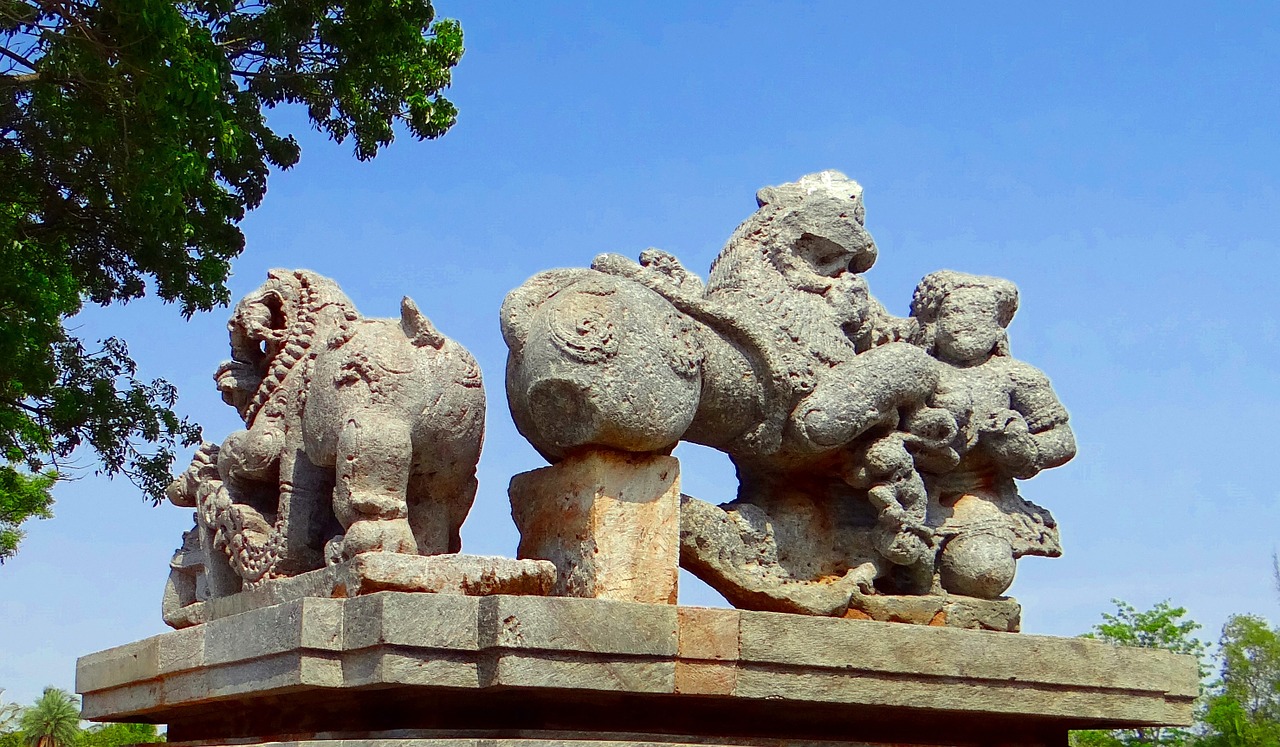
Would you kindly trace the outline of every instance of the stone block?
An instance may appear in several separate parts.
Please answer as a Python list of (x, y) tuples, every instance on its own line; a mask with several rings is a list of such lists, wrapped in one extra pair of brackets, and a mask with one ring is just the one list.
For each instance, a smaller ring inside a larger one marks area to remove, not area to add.
[(303, 599), (290, 602), (251, 610), (206, 623), (203, 627), (205, 638), (205, 663), (209, 666), (258, 658), (275, 654), (299, 650), (302, 641)]
[(344, 648), (343, 636), (344, 610), (341, 600), (317, 598), (305, 598), (300, 601), (302, 609), (300, 640), (299, 647), (335, 651), (340, 651)]
[(340, 657), (332, 654), (314, 654), (304, 654), (300, 657), (298, 667), (300, 684), (310, 687), (321, 688), (338, 688), (344, 686), (344, 674)]
[(331, 677), (317, 676), (316, 667), (309, 662), (303, 663), (308, 656), (299, 651), (295, 650), (225, 666), (207, 668), (207, 689), (204, 699), (254, 695), (267, 695), (308, 684), (314, 684), (321, 687), (341, 685), (340, 680), (332, 684), (322, 684), (333, 681)]
[(356, 687), (397, 685), (410, 686), (430, 686), (456, 688), (476, 688), (480, 686), (479, 668), (474, 654), (467, 655), (438, 652), (428, 656), (418, 652), (385, 651), (374, 649), (349, 653), (342, 659), (343, 687)]
[(605, 449), (594, 449), (570, 456), (552, 466), (514, 476), (509, 489), (513, 517), (521, 535), (518, 557), (550, 559), (560, 571), (554, 594), (561, 595), (661, 604), (676, 603), (679, 559), (679, 463), (674, 457), (624, 453)]
[(729, 609), (679, 607), (678, 612), (678, 652), (681, 659), (732, 660), (738, 659), (739, 643), (740, 611)]
[(691, 695), (733, 695), (737, 687), (737, 665), (731, 662), (688, 661), (681, 659), (676, 662), (674, 681), (675, 693)]
[(486, 687), (557, 688), (577, 690), (595, 690), (636, 693), (667, 694), (675, 691), (675, 662), (671, 660), (659, 661), (599, 655), (588, 657), (560, 657), (539, 652), (501, 654), (496, 658), (490, 679), (481, 683)]
[(581, 654), (612, 654), (673, 657), (677, 654), (677, 609), (673, 606), (558, 597), (493, 596), (480, 599), (480, 643), (482, 647), (573, 652)]
[(471, 595), (512, 594), (546, 595), (550, 592), (557, 576), (555, 566), (546, 561), (509, 559), (504, 557), (455, 554), (420, 556), (380, 552), (359, 554), (340, 567), (338, 582), (345, 586), (345, 593), (335, 589), (334, 596), (352, 596), (386, 590)]
[(352, 650), (383, 644), (472, 651), (477, 649), (477, 622), (479, 598), (452, 595), (393, 592), (381, 592), (344, 601), (344, 648)]
[(387, 591), (418, 592), (474, 596), (497, 594), (545, 595), (550, 593), (558, 575), (556, 567), (547, 560), (520, 560), (502, 557), (453, 554), (425, 556), (371, 551), (337, 564), (290, 577), (269, 580), (256, 588), (190, 605), (166, 614), (165, 621), (172, 627), (180, 629), (270, 606), (307, 598), (350, 598)]
[(1167, 682), (1171, 692), (1195, 694), (1197, 682), (1185, 659), (1169, 652), (1111, 646), (1084, 639), (1066, 639), (1024, 635), (1012, 636), (994, 632), (815, 617), (798, 626), (794, 616), (777, 613), (742, 612), (741, 625), (741, 658), (745, 661), (800, 667), (819, 667), (940, 678), (955, 677), (1001, 681), (1010, 680), (1056, 686), (1072, 686), (1143, 690), (1153, 682)]
[(202, 668), (168, 675), (159, 680), (159, 702), (165, 704), (176, 704), (197, 702), (207, 697), (209, 690), (209, 668)]
[(76, 692), (83, 693), (95, 691), (152, 678), (159, 674), (158, 636), (81, 657), (77, 662), (76, 677)]
[[(155, 679), (108, 688), (94, 692), (92, 697), (82, 698), (81, 718), (88, 720), (111, 720), (119, 714), (134, 714), (145, 713), (154, 709), (163, 702), (161, 698), (162, 684)], [(84, 693), (78, 686), (76, 691)]]
[(155, 639), (157, 647), (157, 673), (162, 676), (204, 667), (204, 630), (200, 628), (187, 628), (168, 635), (157, 636)]

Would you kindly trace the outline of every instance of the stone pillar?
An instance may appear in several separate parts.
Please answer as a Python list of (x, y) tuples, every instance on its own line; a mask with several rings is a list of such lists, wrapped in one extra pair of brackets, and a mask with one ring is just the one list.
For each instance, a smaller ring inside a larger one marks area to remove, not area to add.
[(515, 475), (509, 489), (513, 517), (521, 535), (517, 557), (551, 560), (559, 570), (559, 578), (553, 593), (557, 595), (662, 604), (676, 604), (679, 555), (679, 461), (671, 456), (634, 454), (606, 449), (595, 449), (567, 457), (555, 465)]

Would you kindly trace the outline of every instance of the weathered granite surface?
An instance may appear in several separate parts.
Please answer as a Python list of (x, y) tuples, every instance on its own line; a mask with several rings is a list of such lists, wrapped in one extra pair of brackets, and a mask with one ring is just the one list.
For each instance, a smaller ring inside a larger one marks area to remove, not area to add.
[(720, 507), (686, 499), (681, 520), (682, 565), (746, 608), (838, 616), (879, 595), (956, 595), (995, 600), (1010, 586), (1019, 556), (1060, 554), (1057, 525), (1047, 511), (1019, 497), (1014, 481), (1068, 461), (1076, 450), (1065, 412), (1042, 372), (1011, 357), (1006, 329), (1018, 305), (1017, 289), (1005, 280), (945, 271), (929, 274), (916, 289), (909, 317), (894, 317), (871, 295), (863, 275), (879, 252), (866, 227), (861, 185), (831, 170), (757, 193), (758, 210), (734, 232), (704, 281), (665, 252), (650, 248), (635, 263), (619, 255), (600, 255), (588, 269), (558, 269), (538, 274), (508, 295), (500, 315), (509, 352), (506, 383), (511, 412), (521, 433), (552, 463), (588, 447), (644, 454), (666, 454), (681, 440), (712, 446), (729, 454), (740, 478), (737, 500)]
[(680, 497), (678, 460), (670, 456), (637, 454), (601, 449), (578, 452), (552, 466), (516, 475), (511, 481), (509, 491), (513, 517), (521, 536), (517, 557), (549, 559), (561, 570), (552, 592), (556, 595), (668, 604), (676, 604), (680, 550)]
[(516, 560), (504, 557), (451, 554), (420, 556), (377, 551), (360, 554), (348, 560), (294, 576), (268, 580), (245, 591), (188, 605), (166, 614), (165, 623), (179, 629), (255, 609), (307, 598), (348, 598), (385, 591), (416, 592), (476, 596), (497, 594), (516, 595), (546, 595), (552, 593), (558, 578), (557, 568), (547, 560)]
[(628, 744), (665, 741), (706, 743), (765, 744), (770, 739), (937, 744), (1065, 744), (1066, 729), (1189, 724), (1199, 681), (1195, 659), (1158, 650), (1112, 647), (1098, 642), (796, 615), (555, 597), (483, 596), (383, 592), (346, 599), (307, 598), (251, 610), (84, 657), (77, 664), (77, 691), (82, 694), (85, 719), (166, 722), (173, 742), (332, 740), (382, 738), (475, 738), (580, 740), (584, 734)]
[(236, 408), (246, 425), (217, 445), (203, 444), (189, 469), (168, 490), (173, 504), (196, 509), (196, 523), (175, 555), (164, 601), (165, 619), (182, 619), (186, 606), (239, 592), (269, 579), (292, 576), (372, 550), (427, 555), (459, 551), (459, 529), (476, 494), (475, 470), (483, 436), (485, 403), (479, 368), (466, 350), (442, 335), (406, 296), (399, 319), (364, 319), (333, 281), (308, 271), (272, 270), (266, 283), (239, 302), (228, 325), (232, 358), (214, 376), (224, 401)]

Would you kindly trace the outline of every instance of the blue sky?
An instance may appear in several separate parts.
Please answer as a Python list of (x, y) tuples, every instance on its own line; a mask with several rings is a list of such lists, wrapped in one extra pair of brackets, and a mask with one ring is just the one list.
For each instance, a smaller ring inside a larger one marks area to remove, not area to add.
[[(887, 4), (817, 3), (441, 3), (438, 10), (463, 22), (467, 47), (450, 95), (462, 112), (456, 128), (436, 143), (402, 139), (369, 164), (309, 131), (297, 112), (278, 111), (272, 121), (299, 134), (304, 147), (300, 166), (273, 176), (266, 201), (243, 225), (249, 242), (231, 281), (237, 295), (258, 286), (270, 267), (307, 267), (335, 278), (367, 316), (393, 316), (406, 293), (448, 334), (476, 354), (486, 377), (490, 406), (479, 497), (462, 534), (467, 553), (514, 555), (517, 539), (504, 493), (510, 475), (544, 464), (512, 427), (501, 386), (505, 355), (496, 313), (505, 293), (542, 268), (586, 265), (597, 252), (665, 248), (702, 273), (753, 203), (755, 189), (833, 167), (860, 181), (881, 257), (868, 276), (873, 293), (892, 311), (904, 315), (916, 281), (941, 267), (1008, 277), (1022, 289), (1022, 308), (1011, 328), (1013, 354), (1047, 371), (1071, 415), (1081, 450), (1075, 461), (1022, 484), (1023, 495), (1053, 511), (1061, 524), (1065, 558), (1024, 560), (1011, 593), (1023, 602), (1026, 632), (1069, 636), (1086, 631), (1117, 597), (1143, 608), (1165, 598), (1187, 607), (1211, 641), (1228, 614), (1249, 612), (1280, 620), (1269, 564), (1280, 537), (1280, 491), (1273, 476), (1280, 421), (1280, 127), (1280, 6), (1265, 3)], [(150, 507), (128, 483), (95, 478), (90, 470), (57, 489), (57, 519), (31, 524), (23, 551), (0, 570), (0, 682), (6, 701), (30, 702), (47, 683), (71, 689), (75, 656), (161, 632), (159, 605), (169, 557), (191, 519), (187, 509)], [(75, 322), (84, 337), (124, 336), (145, 374), (178, 384), (181, 410), (204, 424), (207, 438), (220, 441), (239, 422), (214, 391), (211, 374), (227, 353), (224, 310), (184, 322), (174, 308), (148, 301), (85, 313)], [(684, 492), (715, 502), (731, 499), (736, 484), (726, 458), (704, 449), (681, 447)], [(685, 576), (683, 603), (723, 603)]]

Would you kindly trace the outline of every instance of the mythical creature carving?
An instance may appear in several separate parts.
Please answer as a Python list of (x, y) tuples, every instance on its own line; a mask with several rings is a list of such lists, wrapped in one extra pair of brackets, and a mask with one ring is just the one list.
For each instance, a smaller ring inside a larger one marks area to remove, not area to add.
[(468, 351), (442, 335), (406, 296), (399, 319), (364, 319), (333, 281), (308, 271), (272, 270), (266, 283), (239, 302), (229, 323), (232, 358), (214, 376), (224, 401), (236, 408), (247, 427), (228, 436), (221, 445), (203, 444), (189, 469), (168, 489), (172, 503), (196, 508), (196, 535), (187, 539), (166, 594), (166, 615), (205, 596), (222, 596), (275, 577), (294, 575), (371, 550), (427, 555), (460, 551), (459, 529), (473, 501), (476, 488), (475, 470), (482, 442), (485, 402), (479, 369)]
[(1007, 589), (1014, 557), (1058, 552), (1056, 526), (1047, 512), (1019, 498), (1012, 480), (1067, 461), (1075, 451), (1065, 414), (1042, 373), (1009, 358), (1005, 329), (1016, 305), (1016, 293), (1006, 281), (939, 272), (923, 281), (910, 317), (893, 317), (871, 296), (863, 275), (878, 255), (867, 229), (860, 185), (831, 170), (757, 193), (758, 211), (738, 228), (713, 264), (706, 284), (667, 253), (650, 248), (636, 263), (617, 255), (600, 255), (589, 268), (544, 271), (510, 293), (501, 310), (502, 330), (510, 350), (506, 383), (511, 412), (521, 433), (552, 463), (585, 447), (666, 454), (682, 439), (726, 451), (737, 468), (740, 484), (736, 500), (720, 508), (686, 497), (682, 511), (682, 563), (740, 606), (839, 615), (864, 595), (950, 593), (992, 598)]

